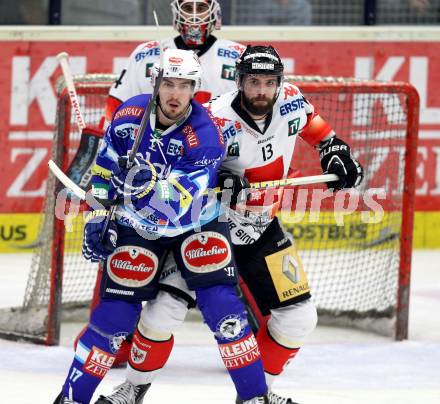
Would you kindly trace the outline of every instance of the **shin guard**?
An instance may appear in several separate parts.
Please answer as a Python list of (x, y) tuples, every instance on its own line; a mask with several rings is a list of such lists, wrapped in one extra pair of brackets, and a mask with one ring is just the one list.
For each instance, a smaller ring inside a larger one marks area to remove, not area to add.
[(133, 336), (132, 344), (128, 362), (127, 375), (127, 380), (136, 385), (143, 384), (147, 384), (152, 382), (155, 376), (165, 365), (170, 355), (174, 342), (174, 337), (172, 336), (166, 340), (154, 340), (145, 336), (140, 333), (139, 329), (137, 329)]
[(75, 355), (63, 387), (63, 396), (72, 398), (75, 402), (84, 403), (89, 403), (97, 387), (113, 364), (120, 345), (128, 333), (134, 329), (141, 308), (140, 304), (121, 301), (106, 300), (101, 302), (92, 313), (91, 322), (80, 337), (76, 348)]
[(257, 337), (258, 346), (260, 347), (261, 355), (265, 372), (271, 375), (279, 375), (287, 365), (291, 359), (293, 359), (299, 350), (299, 348), (288, 348), (278, 343), (270, 334), (266, 323), (258, 332)]
[(243, 304), (239, 299), (233, 285), (219, 285), (201, 289), (196, 291), (198, 305), (209, 328), (214, 332), (222, 359), (235, 385), (238, 394), (243, 401), (267, 394), (267, 388), (260, 354), (256, 339), (247, 321), (247, 314)]

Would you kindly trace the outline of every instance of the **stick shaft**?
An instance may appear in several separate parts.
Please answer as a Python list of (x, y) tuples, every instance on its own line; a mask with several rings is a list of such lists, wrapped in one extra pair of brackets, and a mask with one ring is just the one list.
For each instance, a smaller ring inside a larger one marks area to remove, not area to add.
[(276, 187), (293, 186), (306, 185), (336, 181), (339, 179), (337, 175), (333, 174), (322, 174), (324, 175), (307, 176), (303, 177), (280, 179), (282, 180), (275, 180), (269, 181), (257, 182), (250, 184), (252, 189), (253, 188), (259, 189), (263, 188)]
[[(333, 174), (322, 174), (324, 175), (309, 176), (293, 178), (289, 178), (278, 180), (271, 180), (267, 181), (257, 182), (250, 183), (250, 188), (254, 189), (258, 189), (277, 188), (288, 186), (293, 186), (308, 185), (336, 181), (339, 179), (337, 175)], [(223, 191), (218, 187), (215, 187), (215, 192), (219, 193)]]
[(72, 74), (69, 63), (69, 55), (65, 52), (60, 52), (56, 57), (61, 67), (66, 85), (71, 104), (74, 112), (75, 120), (77, 124), (80, 131), (81, 132), (86, 126), (80, 107), (78, 96), (75, 87)]
[[(260, 182), (250, 183), (251, 188), (256, 189), (274, 188), (278, 187), (306, 185), (335, 181), (339, 178), (333, 174), (324, 174), (326, 175), (321, 175), (301, 177), (278, 180)], [(77, 196), (81, 199), (86, 200), (86, 192), (72, 181), (52, 160), (49, 160), (48, 165), (52, 173), (68, 188)], [(221, 192), (219, 188), (215, 188), (216, 192)]]
[[(156, 79), (155, 85), (153, 89), (153, 93), (149, 102), (142, 117), (140, 125), (132, 147), (129, 152), (128, 157), (127, 168), (131, 168), (132, 165), (137, 152), (140, 145), (144, 136), (148, 121), (149, 121), (158, 96), (159, 88), (162, 81), (163, 75), (163, 67), (164, 66), (160, 65), (158, 76)], [(101, 241), (105, 235), (108, 230), (110, 223), (114, 216), (118, 205), (114, 204), (110, 209), (109, 215), (106, 217), (101, 235)], [(115, 194), (115, 200), (117, 197), (116, 192)]]

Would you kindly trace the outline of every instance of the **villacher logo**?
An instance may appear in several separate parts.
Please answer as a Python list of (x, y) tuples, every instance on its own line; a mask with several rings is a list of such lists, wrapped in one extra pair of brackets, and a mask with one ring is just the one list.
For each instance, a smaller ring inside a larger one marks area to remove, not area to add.
[(215, 232), (204, 232), (199, 234), (195, 234), (189, 237), (182, 243), (181, 250), (182, 257), (189, 270), (199, 273), (209, 272), (221, 269), (231, 261), (231, 249), (228, 241), (222, 234)]
[(115, 282), (123, 286), (135, 288), (145, 286), (153, 280), (158, 268), (158, 259), (156, 255), (149, 250), (139, 247), (127, 246), (123, 246), (117, 248), (113, 254), (107, 259), (107, 268), (110, 278)]

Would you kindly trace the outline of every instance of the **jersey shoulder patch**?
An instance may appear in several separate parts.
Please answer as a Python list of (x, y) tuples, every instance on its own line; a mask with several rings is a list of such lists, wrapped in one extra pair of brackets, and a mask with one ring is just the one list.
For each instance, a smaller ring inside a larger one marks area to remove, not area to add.
[(130, 98), (119, 106), (115, 112), (113, 117), (113, 121), (124, 119), (134, 120), (141, 119), (146, 106), (151, 95), (141, 94)]
[(193, 111), (189, 120), (184, 125), (182, 131), (185, 135), (189, 148), (202, 147), (219, 147), (224, 148), (224, 140), (220, 129), (214, 116), (205, 108), (201, 105), (193, 101)]
[(146, 58), (152, 58), (157, 59), (160, 55), (160, 51), (161, 47), (159, 41), (149, 41), (138, 46), (133, 53), (132, 56), (136, 62), (140, 62)]
[(280, 115), (283, 116), (289, 115), (292, 113), (297, 113), (300, 111), (304, 111), (306, 115), (313, 113), (314, 109), (312, 105), (305, 98), (298, 87), (290, 83), (284, 83), (279, 95), (276, 103), (276, 107), (279, 108)]
[(300, 97), (303, 95), (302, 94), (299, 88), (295, 85), (291, 83), (285, 82), (284, 81), (281, 91), (280, 97), (282, 101), (286, 101), (290, 98)]
[(216, 56), (227, 61), (228, 59), (230, 64), (236, 61), (239, 57), (246, 47), (238, 43), (229, 40), (223, 39), (218, 39), (215, 44), (216, 44)]
[(227, 39), (219, 39), (221, 38), (217, 39), (216, 43), (218, 47), (224, 47), (229, 49), (234, 50), (240, 53), (241, 54), (246, 48), (247, 47), (237, 42), (232, 41)]

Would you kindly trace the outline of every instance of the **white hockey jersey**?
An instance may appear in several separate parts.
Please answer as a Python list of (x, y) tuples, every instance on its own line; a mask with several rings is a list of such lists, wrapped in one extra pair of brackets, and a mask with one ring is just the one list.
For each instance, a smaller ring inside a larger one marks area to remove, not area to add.
[[(240, 98), (237, 91), (228, 93), (214, 99), (205, 105), (216, 118), (227, 144), (227, 156), (220, 167), (245, 177), (252, 182), (282, 179), (287, 177), (289, 170), (297, 136), (302, 136), (311, 146), (316, 145), (319, 141), (332, 132), (331, 127), (314, 112), (314, 107), (304, 97), (297, 87), (289, 83), (284, 83), (273, 107), (272, 113), (267, 116), (264, 129), (260, 130), (258, 126), (240, 106)], [(235, 210), (230, 210), (229, 222), (233, 244), (251, 244), (257, 240), (268, 226), (273, 218), (279, 205), (282, 190), (273, 190), (269, 192), (256, 192), (250, 195), (251, 199), (244, 206), (237, 206)], [(318, 123), (309, 131), (311, 122)]]
[[(203, 71), (201, 90), (196, 94), (195, 99), (201, 103), (206, 102), (218, 95), (236, 89), (235, 78), (235, 62), (246, 47), (235, 42), (210, 36), (207, 43), (198, 53)], [(161, 49), (172, 48), (187, 49), (179, 35), (178, 37), (166, 39), (161, 41), (150, 41), (139, 45), (131, 54), (125, 67), (109, 92), (109, 99), (113, 98), (121, 102), (125, 101), (129, 98), (142, 93), (152, 93), (151, 78), (152, 65), (159, 59)], [(111, 118), (107, 112), (107, 119)], [(111, 108), (112, 114), (115, 108)]]

